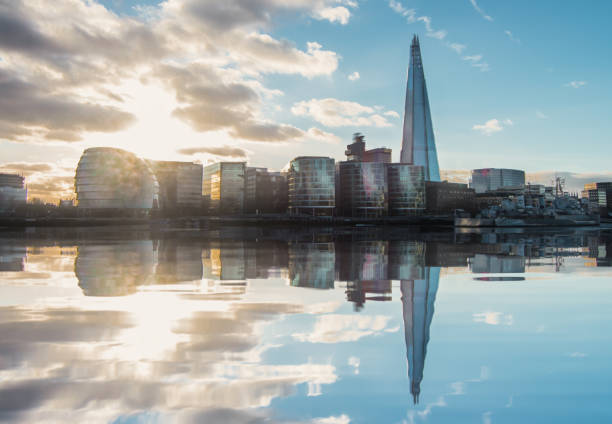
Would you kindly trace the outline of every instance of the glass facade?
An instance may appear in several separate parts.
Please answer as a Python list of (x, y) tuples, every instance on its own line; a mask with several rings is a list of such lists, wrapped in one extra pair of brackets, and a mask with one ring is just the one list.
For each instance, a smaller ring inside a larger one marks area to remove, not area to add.
[(345, 216), (362, 217), (380, 217), (386, 215), (387, 209), (387, 188), (386, 169), (384, 163), (368, 162), (340, 162), (338, 165), (338, 205), (341, 215)]
[(525, 172), (521, 170), (509, 169), (486, 168), (472, 170), (472, 174), (470, 188), (474, 189), (476, 193), (484, 193), (488, 191), (493, 191), (507, 187), (521, 187), (525, 185)]
[(303, 214), (319, 216), (332, 216), (335, 208), (335, 164), (334, 159), (326, 157), (299, 157), (291, 161), (288, 175), (289, 197), (289, 213), (294, 214)]
[(78, 164), (75, 179), (75, 188), (79, 209), (138, 209), (145, 210), (150, 209), (157, 203), (159, 190), (158, 182), (149, 165), (132, 153), (120, 149), (110, 148), (91, 148), (85, 150)]
[(23, 176), (14, 174), (6, 174), (0, 173), (0, 212), (10, 211), (20, 204), (26, 203), (27, 199), (27, 190), (25, 187), (25, 180)]
[(187, 208), (200, 208), (202, 201), (202, 193), (203, 165), (186, 162), (160, 161), (149, 161), (150, 165), (154, 172), (158, 181), (160, 187), (159, 206), (162, 209)]
[(267, 213), (285, 213), (287, 209), (288, 194), (287, 179), (286, 174), (279, 172), (271, 172), (266, 168), (247, 167), (246, 173), (245, 209), (247, 213), (254, 213), (258, 214)]
[(203, 183), (202, 190), (204, 205), (210, 214), (241, 214), (244, 212), (245, 196), (245, 180), (246, 164), (243, 162), (220, 162), (205, 167), (203, 173)]
[(423, 166), (424, 170), (425, 180), (432, 181), (440, 181), (440, 174), (428, 96), (423, 67), (419, 41), (415, 35), (411, 45), (411, 53), (407, 85), (401, 157), (401, 163)]
[(388, 189), (388, 211), (390, 216), (396, 216), (417, 215), (423, 213), (426, 207), (424, 166), (415, 166), (401, 163), (399, 164), (386, 164)]

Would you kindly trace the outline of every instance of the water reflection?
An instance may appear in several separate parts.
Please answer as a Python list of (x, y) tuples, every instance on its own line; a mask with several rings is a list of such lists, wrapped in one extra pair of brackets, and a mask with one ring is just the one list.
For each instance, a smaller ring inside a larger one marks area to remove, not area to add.
[[(562, 358), (589, 360), (588, 336), (575, 330), (567, 315), (593, 319), (594, 314), (568, 308), (600, 304), (612, 294), (604, 285), (591, 302), (582, 293), (553, 285), (581, 279), (580, 289), (611, 277), (603, 267), (610, 267), (610, 236), (601, 232), (472, 234), (420, 233), (413, 230), (266, 230), (245, 228), (200, 232), (102, 231), (78, 230), (0, 235), (0, 420), (31, 422), (99, 421), (112, 422), (306, 422), (310, 423), (397, 422), (407, 419), (445, 422), (431, 410), (453, 407), (449, 395), (468, 397), (466, 386), (486, 379), (460, 375), (462, 370), (502, 368), (516, 356), (527, 365), (532, 354), (545, 361), (539, 341), (552, 321), (562, 321), (555, 334), (564, 336), (545, 345), (560, 346)], [(486, 343), (502, 331), (516, 344), (499, 351)], [(521, 322), (521, 314), (533, 305), (537, 320), (553, 317), (549, 323)], [(524, 299), (546, 298), (556, 289), (556, 312), (546, 303), (532, 305)], [(363, 406), (370, 400), (388, 405), (378, 418)], [(594, 321), (586, 328), (598, 328), (597, 341), (608, 321)], [(468, 393), (476, 404), (487, 400), (487, 394)], [(521, 385), (511, 383), (514, 399), (520, 399)], [(546, 392), (545, 378), (530, 382)], [(471, 329), (467, 336), (453, 338), (452, 333)], [(610, 346), (598, 340), (598, 348), (608, 353)], [(504, 383), (488, 389), (504, 394)], [(597, 360), (592, 366), (601, 372), (604, 362)], [(456, 414), (476, 406), (466, 406), (453, 409)], [(489, 405), (494, 414), (504, 412)], [(605, 395), (612, 395), (608, 389), (599, 389)], [(567, 363), (558, 366), (567, 373)], [(534, 350), (520, 350), (524, 344)]]

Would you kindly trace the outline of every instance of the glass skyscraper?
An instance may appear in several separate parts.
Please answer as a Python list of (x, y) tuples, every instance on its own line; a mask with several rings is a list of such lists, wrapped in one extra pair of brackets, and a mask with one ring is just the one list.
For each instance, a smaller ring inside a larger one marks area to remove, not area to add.
[(406, 94), (402, 147), (401, 154), (401, 163), (423, 166), (425, 173), (425, 181), (440, 181), (440, 175), (432, 122), (419, 42), (419, 38), (415, 35), (412, 42)]

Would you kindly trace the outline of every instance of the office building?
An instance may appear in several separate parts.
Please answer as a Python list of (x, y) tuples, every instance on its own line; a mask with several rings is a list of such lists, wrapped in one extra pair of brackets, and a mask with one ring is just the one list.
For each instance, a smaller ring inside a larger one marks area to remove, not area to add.
[(521, 170), (492, 168), (472, 170), (472, 173), (470, 187), (474, 189), (476, 193), (485, 193), (490, 191), (494, 191), (505, 188), (513, 188), (522, 189), (525, 185), (525, 172)]
[(79, 211), (89, 213), (96, 211), (115, 212), (128, 211), (135, 213), (148, 211), (158, 204), (159, 185), (153, 172), (145, 161), (134, 154), (121, 149), (104, 147), (102, 148), (89, 148), (84, 151), (77, 166), (75, 180), (75, 188)]
[(23, 176), (14, 174), (0, 173), (0, 212), (7, 212), (13, 210), (14, 208), (27, 202), (27, 189), (25, 186), (25, 179)]
[(381, 217), (387, 214), (387, 191), (386, 170), (385, 163), (379, 162), (341, 162), (337, 164), (337, 200), (339, 213), (341, 216), (362, 217)]
[(246, 166), (245, 162), (220, 162), (205, 167), (203, 171), (203, 184), (202, 189), (204, 209), (209, 213), (215, 215), (220, 214), (224, 215), (233, 214), (240, 214), (244, 213), (245, 199), (245, 182)]
[(582, 192), (582, 197), (588, 200), (588, 205), (590, 213), (597, 213), (604, 217), (608, 217), (612, 210), (612, 182), (595, 182), (591, 183), (585, 184), (584, 189)]
[(426, 199), (426, 211), (433, 214), (450, 214), (457, 210), (462, 210), (470, 212), (475, 212), (476, 206), (475, 191), (466, 184), (443, 182), (426, 181), (425, 185)]
[(426, 181), (440, 181), (440, 175), (431, 114), (418, 36), (414, 36), (412, 42), (406, 94), (401, 158), (400, 163), (423, 166)]
[(289, 214), (303, 214), (317, 216), (332, 216), (335, 208), (335, 164), (334, 159), (326, 157), (298, 157), (291, 161), (288, 176), (289, 204)]
[(271, 172), (266, 168), (247, 167), (246, 172), (245, 209), (247, 213), (263, 214), (268, 213), (285, 213), (288, 205), (288, 187), (286, 174), (279, 172)]
[(187, 162), (163, 161), (148, 161), (151, 167), (156, 176), (159, 186), (159, 208), (164, 211), (185, 211), (198, 209), (199, 210), (202, 204), (202, 192), (203, 166), (199, 164)]
[(400, 163), (390, 163), (386, 165), (388, 192), (388, 216), (398, 216), (419, 215), (424, 213), (426, 206), (424, 166), (416, 166)]

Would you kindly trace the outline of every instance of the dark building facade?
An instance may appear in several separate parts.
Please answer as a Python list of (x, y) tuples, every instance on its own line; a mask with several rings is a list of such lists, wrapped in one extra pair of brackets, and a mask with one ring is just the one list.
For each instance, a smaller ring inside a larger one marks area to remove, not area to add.
[(246, 164), (243, 162), (220, 162), (205, 167), (203, 173), (203, 182), (202, 191), (204, 208), (211, 214), (240, 214), (244, 213), (245, 199), (245, 182)]
[(335, 193), (336, 195), (335, 178), (335, 162), (333, 158), (308, 156), (309, 157), (298, 157), (291, 161), (288, 174), (289, 210), (289, 214), (301, 214), (317, 216), (333, 216), (336, 204)]
[(188, 210), (193, 210), (200, 209), (202, 202), (203, 165), (199, 164), (187, 162), (163, 161), (148, 161), (157, 179), (159, 186), (159, 207), (162, 211), (173, 212), (185, 212)]
[(435, 214), (449, 214), (458, 209), (462, 209), (466, 211), (474, 212), (476, 207), (475, 196), (475, 190), (468, 188), (467, 184), (444, 182), (425, 181), (426, 197), (426, 208), (427, 212)]
[(285, 213), (288, 206), (288, 186), (286, 174), (279, 172), (271, 172), (266, 168), (247, 167), (246, 172), (245, 211), (248, 213)]
[(386, 163), (388, 191), (388, 214), (391, 216), (396, 216), (419, 215), (424, 213), (426, 204), (425, 191), (424, 168), (420, 166), (398, 163)]
[(598, 213), (603, 217), (608, 217), (612, 212), (612, 182), (596, 182), (592, 183), (586, 184), (582, 193), (582, 197), (588, 199), (589, 209), (591, 213)]
[(341, 162), (337, 164), (337, 201), (339, 214), (343, 216), (362, 217), (379, 217), (387, 215), (387, 192), (386, 169), (385, 164), (380, 162), (358, 162)]

